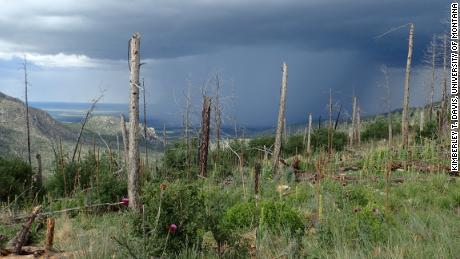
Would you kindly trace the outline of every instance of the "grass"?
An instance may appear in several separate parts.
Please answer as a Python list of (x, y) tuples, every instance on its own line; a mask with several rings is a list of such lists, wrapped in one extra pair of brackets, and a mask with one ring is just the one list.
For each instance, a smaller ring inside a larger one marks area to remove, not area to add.
[[(272, 175), (270, 161), (262, 161), (260, 195), (256, 198), (254, 194), (253, 165), (247, 164), (243, 169), (243, 178), (236, 166), (225, 179), (220, 178), (220, 167), (210, 166), (209, 179), (194, 179), (206, 205), (206, 210), (217, 219), (223, 218), (235, 205), (252, 202), (261, 207), (268, 203), (284, 205), (300, 217), (305, 227), (294, 231), (287, 228), (289, 217), (265, 216), (270, 220), (280, 223), (268, 228), (260, 210), (253, 220), (246, 221), (233, 214), (240, 222), (252, 222), (231, 230), (234, 240), (224, 243), (220, 253), (213, 233), (208, 227), (211, 223), (208, 217), (199, 233), (203, 241), (197, 245), (182, 246), (174, 251), (164, 249), (166, 242), (174, 242), (174, 237), (163, 239), (143, 238), (152, 234), (149, 229), (142, 229), (148, 234), (139, 236), (139, 219), (125, 208), (116, 211), (101, 213), (73, 213), (69, 215), (59, 215), (56, 219), (55, 247), (61, 250), (75, 253), (82, 258), (149, 258), (149, 248), (153, 248), (167, 258), (416, 258), (456, 258), (460, 253), (460, 179), (438, 172), (448, 164), (448, 159), (443, 150), (443, 141), (423, 139), (420, 143), (413, 140), (410, 151), (389, 150), (385, 141), (375, 141), (363, 143), (360, 148), (333, 153), (329, 162), (319, 164), (324, 177), (319, 184), (307, 179), (296, 183), (293, 170), (288, 167), (282, 167), (279, 177)], [(316, 153), (308, 159), (302, 155), (300, 166), (307, 176), (314, 176), (316, 161), (320, 158), (326, 159), (327, 155)], [(401, 168), (392, 171), (390, 182), (385, 177), (389, 160), (396, 164), (408, 163), (407, 171)], [(356, 180), (345, 184), (337, 179), (338, 173), (349, 167), (359, 169), (345, 173), (350, 177)], [(166, 183), (171, 192), (189, 181), (179, 177)], [(17, 226), (0, 225), (0, 233), (11, 238), (17, 230)], [(151, 178), (143, 192), (156, 188), (166, 180)], [(177, 193), (169, 193), (164, 199), (179, 199), (179, 203), (188, 201)], [(45, 230), (34, 231), (34, 243), (40, 243)], [(143, 201), (149, 211), (155, 215), (158, 210), (151, 202)], [(211, 206), (222, 205), (221, 215), (214, 215)], [(279, 184), (289, 185), (289, 190), (282, 193), (277, 191)], [(155, 200), (156, 193), (142, 196)], [(166, 200), (163, 204), (176, 204), (174, 200)], [(168, 215), (167, 220), (174, 220), (175, 215)], [(167, 208), (163, 207), (160, 212), (166, 214)], [(149, 223), (157, 219), (145, 218)], [(403, 179), (394, 183), (391, 179)], [(53, 201), (47, 208), (53, 208)], [(292, 162), (292, 158), (287, 158), (288, 163)], [(197, 223), (187, 218), (187, 222)], [(395, 136), (395, 143), (400, 140)], [(160, 227), (158, 231), (166, 231)]]
[[(391, 211), (383, 211), (384, 193), (383, 180), (344, 187), (331, 180), (324, 180), (321, 189), (324, 199), (324, 219), (320, 225), (310, 225), (299, 236), (293, 237), (288, 231), (276, 235), (267, 231), (255, 236), (255, 229), (248, 229), (244, 236), (248, 241), (249, 254), (255, 255), (259, 258), (297, 258), (302, 257), (325, 258), (455, 258), (460, 252), (460, 216), (458, 210), (460, 203), (459, 197), (460, 183), (444, 175), (419, 175), (402, 183), (391, 186), (389, 199)], [(113, 212), (98, 216), (81, 214), (73, 218), (63, 216), (57, 219), (56, 236), (56, 247), (66, 251), (80, 251), (80, 255), (86, 258), (126, 258), (126, 249), (117, 245), (111, 237), (117, 237), (121, 239), (130, 239), (128, 234), (132, 226), (129, 219), (130, 212)], [(269, 181), (263, 185), (263, 200), (275, 200), (280, 199), (297, 209), (307, 223), (311, 221), (317, 208), (314, 187), (307, 183), (302, 183), (292, 186), (291, 192), (281, 198), (275, 194), (273, 183)], [(365, 218), (375, 224), (370, 226), (376, 237), (371, 237), (367, 231), (368, 223), (356, 221), (361, 215), (353, 210), (360, 205), (348, 199), (339, 207), (339, 200), (345, 197), (346, 191), (361, 190), (369, 200), (371, 207), (379, 208), (384, 216), (384, 221), (378, 222)], [(209, 245), (202, 250), (190, 248), (181, 251), (177, 254), (178, 258), (198, 258), (204, 256), (208, 258), (218, 258), (215, 242), (210, 238)], [(241, 187), (229, 186), (220, 190), (242, 193)], [(137, 249), (134, 241), (132, 249)], [(154, 246), (163, 244), (148, 244)], [(232, 258), (230, 252), (227, 258)]]

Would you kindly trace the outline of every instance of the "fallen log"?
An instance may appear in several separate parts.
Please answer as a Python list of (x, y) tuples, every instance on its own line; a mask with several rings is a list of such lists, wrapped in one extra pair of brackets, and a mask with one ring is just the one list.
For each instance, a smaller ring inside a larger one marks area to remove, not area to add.
[(29, 235), (30, 229), (41, 208), (41, 205), (35, 207), (32, 211), (31, 215), (29, 217), (27, 222), (23, 226), (16, 236), (11, 242), (11, 246), (13, 247), (12, 251), (16, 254), (21, 254), (22, 250), (22, 248), (26, 243)]
[[(51, 215), (63, 213), (85, 209), (90, 209), (98, 207), (105, 206), (109, 207), (114, 206), (124, 205), (124, 203), (122, 202), (118, 202), (114, 203), (105, 203), (97, 204), (82, 206), (71, 208), (55, 211), (54, 211), (39, 213), (36, 216), (39, 218), (43, 218)], [(16, 222), (19, 221), (29, 218), (28, 214), (23, 216), (19, 216), (11, 219), (11, 220)]]

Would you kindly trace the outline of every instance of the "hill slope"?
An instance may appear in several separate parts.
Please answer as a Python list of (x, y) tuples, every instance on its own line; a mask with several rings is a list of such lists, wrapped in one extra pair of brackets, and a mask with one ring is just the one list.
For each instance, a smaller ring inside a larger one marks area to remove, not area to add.
[[(27, 147), (26, 132), (25, 107), (24, 103), (20, 100), (6, 95), (0, 92), (0, 155), (17, 155), (21, 156), (26, 153)], [(64, 141), (75, 141), (76, 137), (76, 132), (70, 128), (55, 120), (47, 113), (41, 110), (30, 107), (29, 112), (31, 135), (31, 146), (32, 152), (40, 152), (44, 145), (49, 147), (49, 143), (61, 139)]]

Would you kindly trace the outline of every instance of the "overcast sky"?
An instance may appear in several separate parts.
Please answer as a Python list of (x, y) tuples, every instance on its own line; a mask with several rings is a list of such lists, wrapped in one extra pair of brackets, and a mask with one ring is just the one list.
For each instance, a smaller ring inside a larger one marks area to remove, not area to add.
[[(422, 105), (426, 100), (426, 74), (421, 61), (432, 34), (442, 34), (447, 26), (441, 22), (448, 17), (450, 0), (385, 0), (381, 1), (363, 0), (226, 0), (156, 0), (118, 0), (0, 0), (0, 91), (23, 99), (23, 73), (20, 69), (24, 52), (30, 62), (29, 79), (31, 83), (29, 99), (35, 101), (87, 102), (98, 95), (101, 88), (106, 90), (103, 103), (127, 103), (129, 95), (129, 76), (127, 59), (128, 41), (133, 32), (141, 32), (141, 59), (147, 64), (142, 67), (141, 75), (145, 80), (151, 116), (171, 122), (179, 122), (184, 90), (189, 80), (197, 97), (200, 93), (199, 87), (217, 70), (223, 79), (223, 95), (235, 98), (225, 98), (227, 114), (234, 114), (240, 124), (250, 126), (275, 124), (278, 108), (282, 61), (288, 62), (289, 70), (287, 108), (287, 123), (303, 122), (310, 111), (316, 116), (326, 112), (329, 88), (333, 89), (335, 99), (349, 111), (353, 90), (358, 96), (364, 115), (383, 111), (382, 97), (384, 90), (378, 87), (382, 79), (380, 67), (383, 63), (389, 67), (392, 92), (392, 107), (401, 107), (403, 78), (407, 54), (407, 28), (400, 29), (376, 41), (376, 36), (392, 28), (411, 22), (415, 23), (414, 64), (415, 69), (411, 83), (411, 105)], [(200, 106), (196, 98), (194, 105)]]

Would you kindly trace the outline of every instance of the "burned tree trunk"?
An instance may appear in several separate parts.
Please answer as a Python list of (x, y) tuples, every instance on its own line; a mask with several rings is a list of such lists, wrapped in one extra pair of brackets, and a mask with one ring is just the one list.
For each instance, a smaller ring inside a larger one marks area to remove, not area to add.
[(430, 97), (429, 116), (429, 121), (432, 121), (433, 111), (433, 102), (435, 89), (436, 73), (436, 38), (437, 37), (433, 36), (433, 40), (430, 44), (431, 58), (430, 62), (431, 68), (431, 78)]
[(215, 133), (216, 137), (216, 142), (217, 158), (219, 157), (220, 145), (221, 137), (222, 117), (222, 109), (220, 101), (220, 86), (221, 80), (219, 77), (219, 73), (216, 73), (216, 82), (215, 95), (213, 104), (214, 110)]
[(329, 95), (329, 113), (328, 130), (328, 151), (329, 159), (331, 158), (332, 152), (332, 144), (333, 138), (332, 127), (332, 91), (330, 88)]
[(408, 52), (406, 68), (404, 86), (403, 112), (402, 115), (402, 128), (403, 148), (408, 149), (409, 135), (409, 99), (410, 95), (409, 90), (410, 77), (411, 69), (412, 56), (413, 46), (414, 28), (414, 24), (410, 23), (410, 28), (409, 35)]
[(443, 74), (441, 92), (441, 103), (440, 116), (438, 130), (441, 135), (445, 125), (445, 120), (447, 109), (448, 109), (447, 104), (448, 104), (447, 99), (447, 79), (448, 75), (447, 68), (447, 57), (448, 53), (447, 40), (447, 35), (444, 35), (443, 40)]
[(303, 137), (303, 141), (302, 143), (304, 148), (306, 148), (307, 133), (308, 129), (308, 118), (307, 116), (307, 121), (305, 127)]
[(190, 92), (191, 87), (191, 83), (189, 80), (187, 88), (187, 92), (185, 95), (185, 102), (186, 100), (185, 107), (184, 116), (183, 120), (185, 144), (186, 144), (186, 165), (190, 167), (191, 161), (191, 146), (189, 134), (190, 121), (191, 101), (191, 90)]
[(24, 71), (24, 75), (25, 95), (25, 106), (26, 112), (25, 116), (26, 122), (27, 138), (28, 158), (29, 165), (31, 166), (31, 149), (30, 130), (30, 123), (29, 114), (28, 95), (28, 83), (27, 64), (27, 60), (25, 54), (24, 57), (24, 62), (23, 67)]
[(85, 129), (86, 124), (91, 116), (92, 113), (95, 108), (96, 105), (103, 96), (103, 94), (101, 94), (97, 99), (93, 100), (91, 105), (87, 112), (86, 113), (85, 117), (82, 122), (80, 130), (78, 135), (77, 142), (74, 149), (71, 162), (74, 162), (77, 151), (80, 144), (84, 129)]
[(382, 73), (383, 71), (384, 77), (384, 83), (383, 87), (385, 88), (385, 95), (384, 99), (386, 107), (388, 120), (388, 145), (391, 149), (392, 145), (392, 123), (391, 104), (391, 95), (389, 83), (389, 75), (387, 66), (383, 65), (381, 68)]
[(254, 169), (254, 192), (256, 196), (256, 198), (259, 194), (259, 184), (261, 168), (261, 164), (260, 163), (256, 163)]
[(130, 67), (130, 91), (131, 89), (130, 98), (129, 125), (129, 132), (128, 169), (128, 190), (129, 206), (133, 211), (138, 212), (140, 211), (140, 201), (139, 194), (140, 190), (139, 175), (139, 142), (139, 85), (140, 55), (140, 34), (135, 32), (130, 40), (130, 61), (129, 59)]
[(359, 147), (361, 140), (361, 126), (360, 128), (361, 124), (361, 111), (359, 106), (358, 104), (357, 110), (356, 123), (357, 129), (356, 127), (357, 135), (357, 143)]
[(285, 106), (287, 86), (288, 68), (286, 63), (283, 63), (282, 72), (283, 72), (282, 81), (280, 100), (278, 118), (275, 140), (275, 142), (273, 156), (273, 170), (276, 175), (278, 169), (279, 161), (281, 146), (281, 141), (284, 121), (285, 115)]
[(33, 194), (34, 198), (37, 194), (39, 194), (42, 188), (42, 163), (41, 156), (40, 154), (36, 154), (37, 164), (37, 171), (33, 179)]
[(199, 162), (200, 176), (205, 177), (207, 177), (207, 162), (209, 142), (210, 122), (211, 100), (211, 98), (205, 95), (204, 100), (202, 114), (201, 140), (200, 143)]
[(309, 113), (308, 124), (307, 142), (307, 155), (311, 155), (311, 139), (312, 123), (312, 115), (313, 114)]
[(164, 122), (163, 124), (163, 150), (165, 153), (166, 149), (167, 143), (166, 130), (166, 126)]
[(47, 227), (45, 243), (45, 250), (47, 250), (48, 251), (53, 249), (54, 233), (55, 223), (55, 219), (51, 217), (47, 219)]
[(21, 254), (22, 250), (22, 248), (25, 244), (28, 238), (30, 230), (31, 227), (41, 208), (41, 206), (36, 206), (33, 210), (30, 217), (22, 228), (18, 233), (14, 239), (12, 243), (14, 253), (17, 254)]
[(350, 140), (350, 146), (352, 147), (356, 142), (357, 138), (356, 123), (356, 114), (357, 108), (356, 110), (357, 103), (356, 96), (353, 96), (352, 101), (352, 136)]
[(335, 122), (334, 127), (334, 131), (337, 130), (338, 125), (340, 118), (342, 107), (342, 105), (340, 105), (339, 109)]

